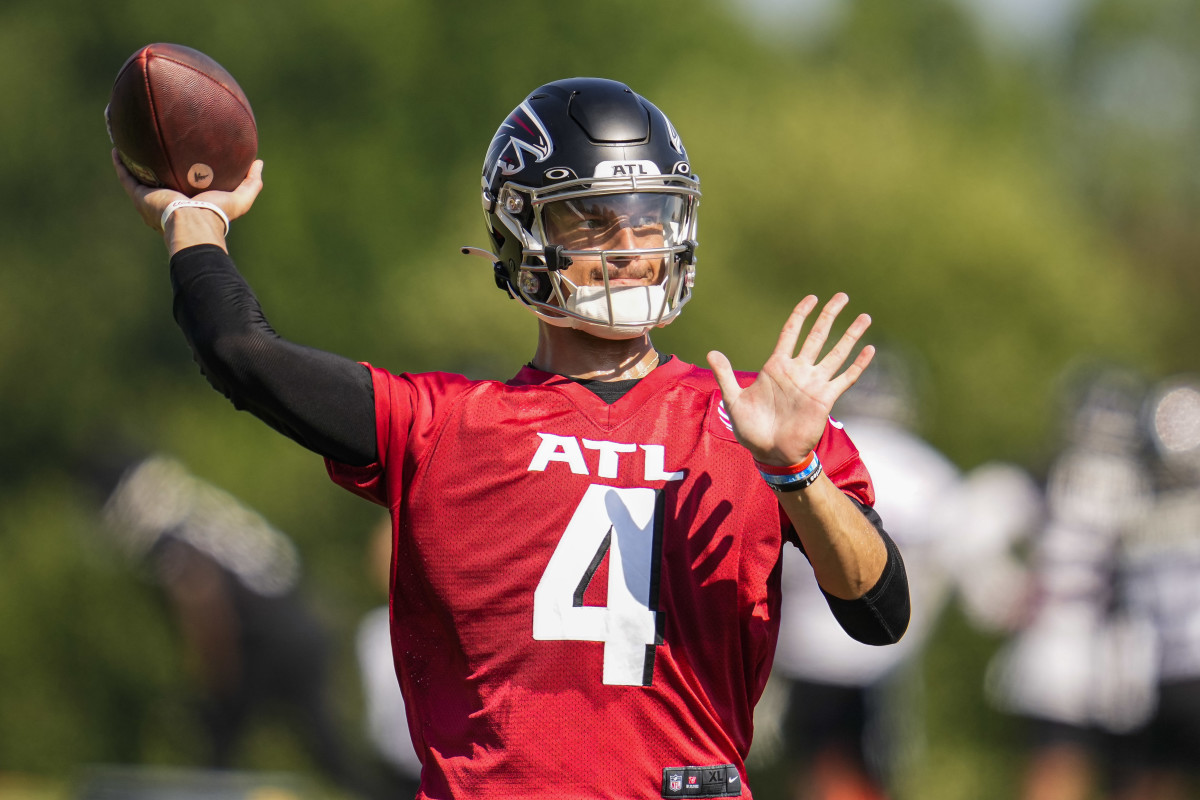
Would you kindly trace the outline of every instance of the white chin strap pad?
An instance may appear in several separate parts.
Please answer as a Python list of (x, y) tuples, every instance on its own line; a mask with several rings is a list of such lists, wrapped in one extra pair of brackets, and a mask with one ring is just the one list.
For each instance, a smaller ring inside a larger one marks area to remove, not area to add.
[[(602, 338), (615, 339), (633, 338), (641, 335), (654, 326), (665, 301), (665, 291), (661, 285), (647, 286), (624, 286), (614, 287), (606, 294), (605, 286), (591, 286), (575, 287), (568, 298), (566, 306), (567, 310), (585, 317), (595, 322), (571, 319), (570, 325)], [(610, 325), (608, 296), (611, 296), (612, 320)]]

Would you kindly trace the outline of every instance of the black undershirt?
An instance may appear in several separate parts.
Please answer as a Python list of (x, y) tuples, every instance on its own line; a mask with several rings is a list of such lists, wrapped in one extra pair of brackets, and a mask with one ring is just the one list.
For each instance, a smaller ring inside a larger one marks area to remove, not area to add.
[(611, 405), (619, 400), (638, 383), (640, 379), (612, 381), (573, 379), (577, 383), (591, 391), (607, 404)]
[[(612, 381), (605, 381), (593, 379), (585, 379), (569, 378), (574, 382), (589, 390), (607, 404), (611, 405), (621, 399), (639, 382), (640, 378)], [(668, 360), (659, 354), (660, 363)]]
[[(378, 460), (373, 385), (368, 369), (356, 361), (284, 340), (270, 327), (255, 295), (224, 250), (214, 245), (199, 245), (179, 251), (171, 258), (171, 278), (174, 291), (174, 315), (206, 380), (240, 409), (247, 411), (306, 448), (339, 463), (362, 467)], [(858, 504), (887, 545), (888, 560), (880, 580), (861, 599), (843, 600), (825, 594), (831, 609), (843, 628), (854, 638), (873, 645), (898, 641), (909, 620), (908, 581), (900, 554), (872, 508)], [(638, 383), (638, 379), (619, 381), (577, 380), (611, 405)]]

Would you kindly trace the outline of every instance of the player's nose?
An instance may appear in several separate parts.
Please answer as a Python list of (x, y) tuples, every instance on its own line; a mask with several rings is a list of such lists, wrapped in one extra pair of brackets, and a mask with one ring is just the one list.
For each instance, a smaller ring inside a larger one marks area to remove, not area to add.
[[(627, 223), (623, 223), (618, 225), (610, 240), (610, 248), (616, 250), (632, 250), (638, 248), (638, 240), (633, 228)], [(623, 257), (628, 259), (633, 257)]]

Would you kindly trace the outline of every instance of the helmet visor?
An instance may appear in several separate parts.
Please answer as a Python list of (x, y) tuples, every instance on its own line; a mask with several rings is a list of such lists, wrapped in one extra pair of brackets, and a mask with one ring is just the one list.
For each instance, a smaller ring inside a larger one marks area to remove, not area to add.
[(684, 243), (688, 202), (684, 196), (665, 192), (634, 192), (630, 193), (585, 196), (545, 203), (542, 209), (542, 220), (547, 244), (561, 246), (566, 251), (587, 251), (638, 250), (676, 247)]

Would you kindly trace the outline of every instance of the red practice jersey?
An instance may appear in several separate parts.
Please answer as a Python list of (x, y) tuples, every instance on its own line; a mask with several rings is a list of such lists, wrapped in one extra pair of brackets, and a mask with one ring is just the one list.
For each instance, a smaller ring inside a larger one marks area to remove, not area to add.
[[(752, 734), (752, 712), (768, 678), (778, 630), (780, 557), (791, 526), (745, 450), (733, 437), (712, 372), (672, 359), (649, 374), (612, 406), (571, 380), (527, 367), (506, 384), (443, 373), (395, 375), (373, 368), (379, 461), (363, 468), (329, 463), (335, 482), (390, 509), (394, 527), (391, 605), (394, 656), (416, 750), (423, 760), (422, 798), (630, 798), (751, 796), (741, 783)], [(864, 504), (874, 501), (870, 479), (854, 445), (836, 423), (830, 423), (817, 449), (829, 478)]]

